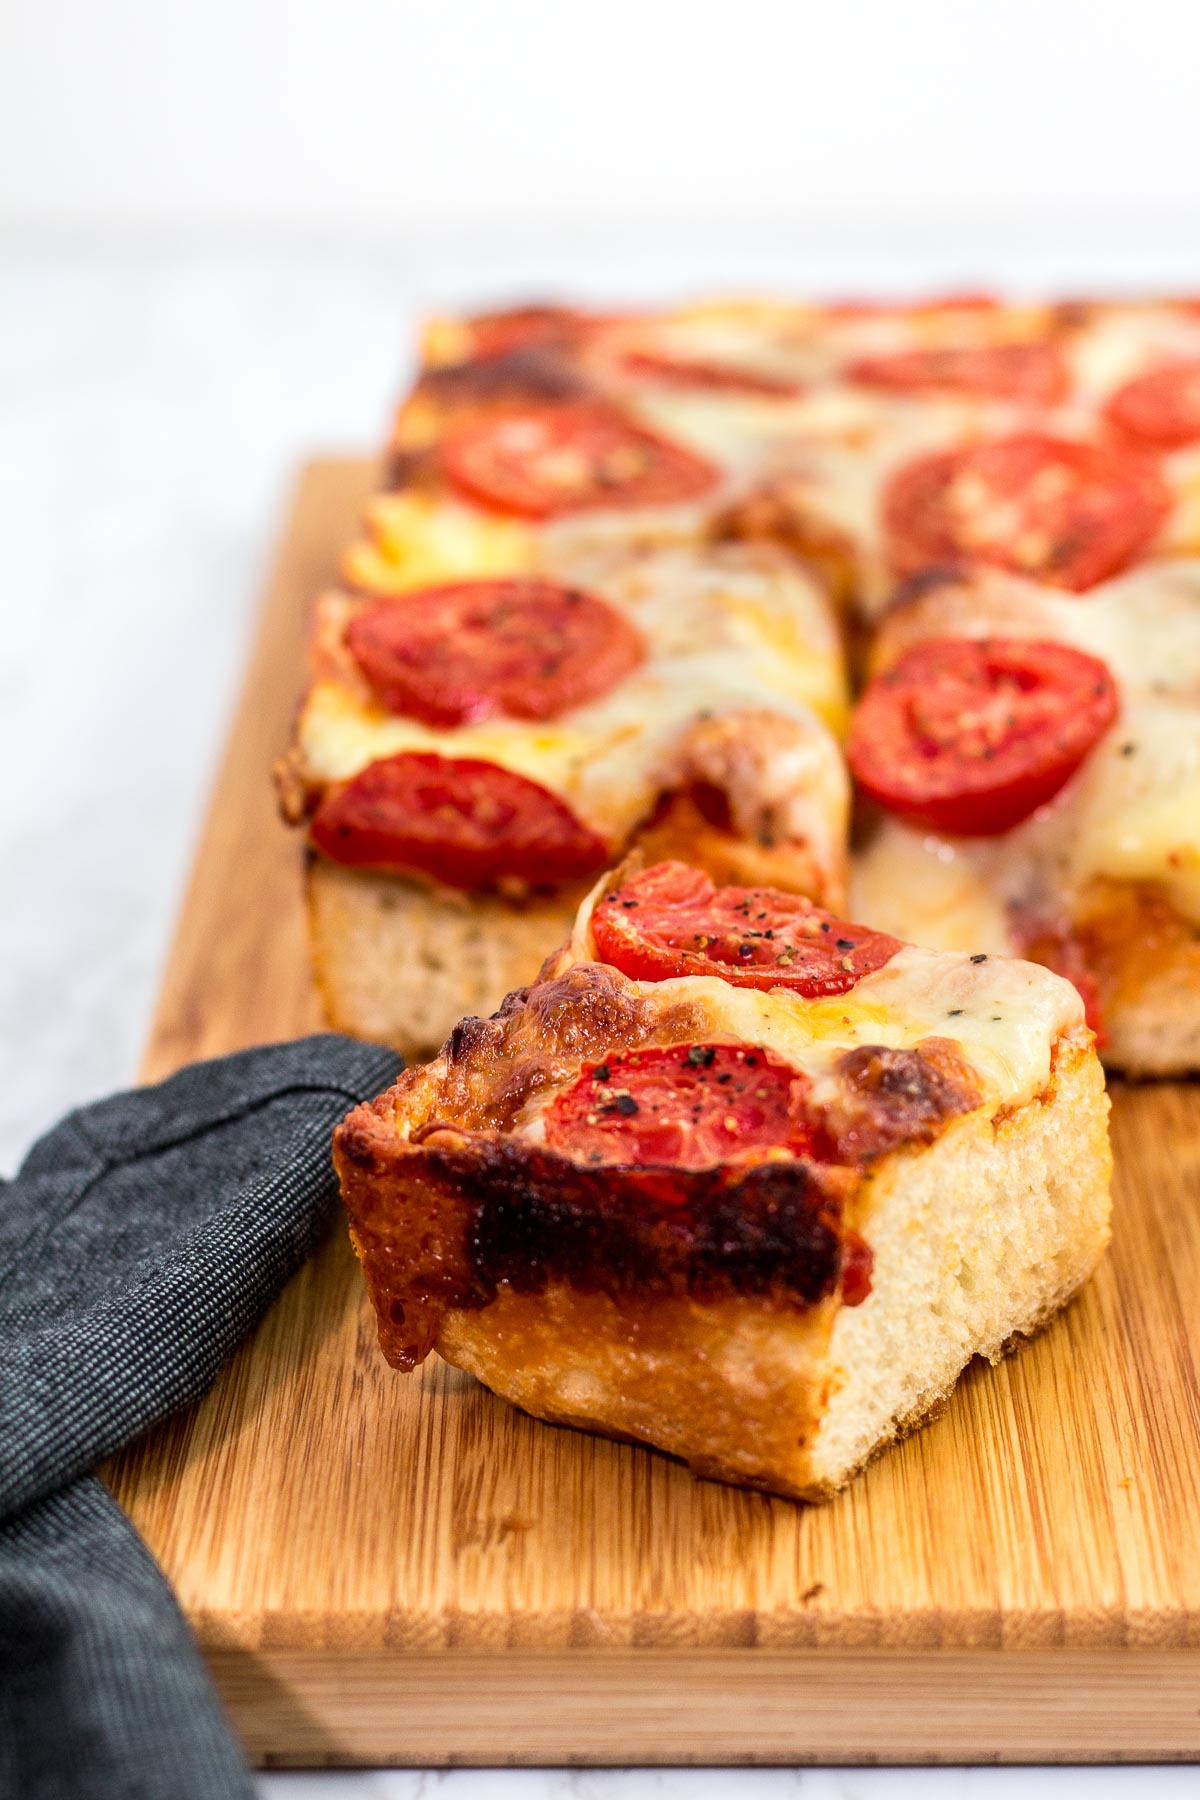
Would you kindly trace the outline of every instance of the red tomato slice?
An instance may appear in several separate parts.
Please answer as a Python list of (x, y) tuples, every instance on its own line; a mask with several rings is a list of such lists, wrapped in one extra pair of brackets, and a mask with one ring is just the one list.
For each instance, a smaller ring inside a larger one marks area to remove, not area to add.
[(736, 986), (761, 989), (784, 988), (810, 998), (848, 991), (863, 976), (883, 966), (901, 946), (898, 939), (838, 919), (803, 897), (766, 888), (716, 887), (707, 875), (681, 862), (665, 862), (644, 871), (601, 899), (593, 912), (592, 927), (599, 957), (632, 978), (653, 981), (685, 976), (716, 976)]
[(486, 358), (503, 355), (512, 351), (546, 345), (568, 346), (585, 337), (604, 321), (602, 315), (592, 315), (565, 307), (549, 305), (531, 305), (472, 317), (469, 321), (474, 355)]
[(729, 365), (701, 360), (679, 359), (647, 352), (630, 351), (622, 357), (622, 366), (631, 375), (648, 378), (670, 386), (686, 389), (736, 393), (785, 398), (795, 397), (801, 390), (794, 382)]
[(803, 1115), (808, 1078), (755, 1047), (718, 1043), (652, 1047), (609, 1057), (602, 1063), (585, 1066), (577, 1080), (554, 1098), (543, 1117), (548, 1148), (593, 1162), (697, 1168), (735, 1160), (758, 1160), (771, 1151), (802, 1155), (811, 1152), (814, 1134)]
[(844, 297), (827, 304), (824, 310), (832, 317), (852, 318), (896, 315), (914, 316), (932, 312), (954, 311), (959, 312), (990, 311), (999, 308), (1002, 302), (995, 294), (980, 290), (944, 294), (917, 298), (884, 300)]
[(665, 506), (695, 499), (716, 484), (717, 470), (692, 452), (637, 425), (612, 408), (580, 404), (530, 408), (489, 418), (451, 434), (442, 445), (443, 466), (454, 485), (471, 500), (497, 510), (537, 519), (604, 507)]
[(1158, 368), (1132, 380), (1116, 391), (1107, 404), (1106, 412), (1110, 421), (1132, 437), (1155, 447), (1170, 449), (1200, 440), (1200, 358), (1177, 362)]
[(1057, 350), (1048, 344), (1032, 343), (963, 348), (923, 349), (860, 359), (846, 370), (851, 381), (883, 390), (906, 392), (940, 392), (1017, 399), (1049, 405), (1060, 400), (1067, 390), (1067, 370)]
[(498, 715), (544, 721), (605, 693), (635, 668), (643, 657), (642, 641), (624, 615), (597, 597), (553, 580), (518, 577), (457, 583), (378, 601), (356, 614), (346, 629), (346, 643), (372, 688), (388, 710), (446, 729)]
[(384, 869), (418, 871), (454, 887), (469, 889), (509, 877), (541, 886), (593, 874), (608, 858), (605, 842), (581, 822), (558, 796), (518, 773), (478, 759), (448, 759), (432, 753), (404, 752), (375, 762), (322, 799), (310, 825), (311, 841), (320, 852), (340, 863)]
[(989, 836), (1011, 829), (1052, 798), (1075, 772), (1116, 717), (1119, 696), (1105, 663), (1065, 644), (1047, 641), (940, 638), (919, 643), (869, 684), (858, 705), (847, 750), (850, 767), (861, 787), (881, 806), (926, 828), (954, 835)]
[(1124, 569), (1149, 544), (1167, 516), (1170, 498), (1157, 472), (1139, 456), (1086, 443), (1029, 433), (923, 456), (904, 465), (892, 477), (883, 495), (883, 522), (890, 562), (901, 579), (935, 566), (990, 565), (1045, 579), (1079, 592)]

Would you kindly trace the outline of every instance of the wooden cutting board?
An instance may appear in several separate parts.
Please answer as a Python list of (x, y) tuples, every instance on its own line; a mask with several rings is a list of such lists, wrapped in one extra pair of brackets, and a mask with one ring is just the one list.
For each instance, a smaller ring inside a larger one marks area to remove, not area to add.
[[(252, 1758), (265, 1764), (1178, 1759), (1200, 1754), (1200, 1085), (1116, 1086), (1114, 1120), (1118, 1173), (1113, 1251), (1066, 1316), (998, 1369), (971, 1368), (944, 1417), (880, 1460), (836, 1502), (812, 1509), (695, 1479), (664, 1455), (533, 1422), (437, 1359), (405, 1378), (383, 1363), (355, 1263), (340, 1229), (295, 1280), (206, 1400), (123, 1454), (107, 1475), (179, 1593)], [(299, 486), (166, 975), (143, 1070), (149, 1080), (192, 1058), (306, 1031), (319, 1022), (307, 969), (294, 837), (276, 821), (266, 770), (288, 738), (308, 602), (329, 576), (370, 478), (366, 463), (325, 461), (307, 467)]]

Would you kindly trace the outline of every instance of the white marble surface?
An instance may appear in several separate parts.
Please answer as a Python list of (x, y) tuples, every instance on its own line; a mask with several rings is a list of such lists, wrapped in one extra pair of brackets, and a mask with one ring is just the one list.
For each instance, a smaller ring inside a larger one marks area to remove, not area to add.
[[(257, 588), (295, 463), (311, 449), (357, 451), (375, 442), (405, 368), (414, 314), (436, 299), (552, 290), (628, 296), (758, 284), (847, 290), (993, 277), (1031, 286), (1145, 279), (1200, 288), (1200, 270), (1171, 244), (1131, 240), (1122, 254), (1060, 236), (1012, 246), (1000, 262), (972, 250), (967, 229), (898, 251), (883, 225), (869, 252), (852, 243), (798, 246), (783, 230), (766, 242), (686, 245), (671, 228), (634, 244), (498, 244), (467, 258), (445, 243), (401, 254), (10, 253), (0, 261), (0, 769), (0, 1029), (8, 1053), (0, 1093), (0, 1168), (9, 1169), (32, 1137), (68, 1105), (131, 1079), (211, 772), (249, 634)], [(1067, 1800), (1152, 1793), (1157, 1800), (1200, 1791), (1195, 1771), (952, 1771), (474, 1772), (263, 1776), (262, 1800), (683, 1800), (794, 1800)]]

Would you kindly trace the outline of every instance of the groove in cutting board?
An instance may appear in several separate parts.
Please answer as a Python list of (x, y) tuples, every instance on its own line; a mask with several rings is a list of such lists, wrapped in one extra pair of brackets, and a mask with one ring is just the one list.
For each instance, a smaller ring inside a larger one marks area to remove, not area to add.
[[(1200, 1756), (1200, 1393), (1200, 1085), (1116, 1086), (1114, 1120), (1118, 1173), (1113, 1252), (1069, 1313), (999, 1369), (971, 1368), (944, 1417), (881, 1459), (837, 1501), (816, 1509), (704, 1482), (657, 1453), (530, 1421), (436, 1358), (410, 1378), (384, 1365), (353, 1258), (340, 1230), (297, 1278), (206, 1399), (115, 1460), (107, 1476), (180, 1594), (252, 1755), (264, 1762), (995, 1760)], [(323, 461), (306, 468), (294, 502), (165, 979), (143, 1069), (147, 1080), (197, 1056), (301, 1033), (320, 1023), (307, 969), (295, 837), (277, 821), (266, 772), (287, 741), (309, 602), (328, 578), (369, 483), (368, 463)]]

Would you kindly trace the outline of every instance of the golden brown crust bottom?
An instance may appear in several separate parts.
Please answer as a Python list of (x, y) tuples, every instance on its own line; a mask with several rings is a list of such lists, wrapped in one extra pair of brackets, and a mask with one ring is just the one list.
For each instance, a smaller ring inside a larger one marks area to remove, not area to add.
[[(553, 1399), (540, 1405), (519, 1399), (510, 1391), (507, 1400), (535, 1419), (563, 1428), (585, 1430), (617, 1442), (640, 1444), (650, 1441), (657, 1448), (687, 1464), (693, 1476), (756, 1489), (813, 1504), (831, 1499), (885, 1452), (943, 1416), (949, 1405), (957, 1380), (940, 1393), (920, 1400), (907, 1415), (901, 1416), (853, 1467), (846, 1469), (839, 1481), (794, 1488), (755, 1472), (746, 1473), (731, 1460), (702, 1454), (674, 1453), (659, 1440), (557, 1407)], [(1074, 1296), (1069, 1294), (1046, 1305), (1034, 1319), (1009, 1335), (993, 1357), (971, 1358), (995, 1364), (1013, 1355), (1044, 1332)], [(489, 1381), (478, 1364), (476, 1347), (459, 1338), (456, 1352), (455, 1333), (451, 1331), (439, 1346), (443, 1359), (474, 1373), (481, 1382), (499, 1392), (496, 1381)], [(795, 1408), (796, 1390), (793, 1382), (783, 1397), (790, 1411), (781, 1412), (780, 1423), (790, 1419)]]
[(733, 1298), (703, 1304), (685, 1298), (613, 1300), (557, 1284), (540, 1297), (504, 1291), (488, 1309), (448, 1316), (438, 1340), (437, 1352), (534, 1417), (654, 1446), (684, 1459), (697, 1474), (809, 1498), (788, 1474), (797, 1467), (797, 1442), (825, 1410), (829, 1339), (840, 1303), (834, 1297), (804, 1309), (781, 1309), (772, 1302)]

